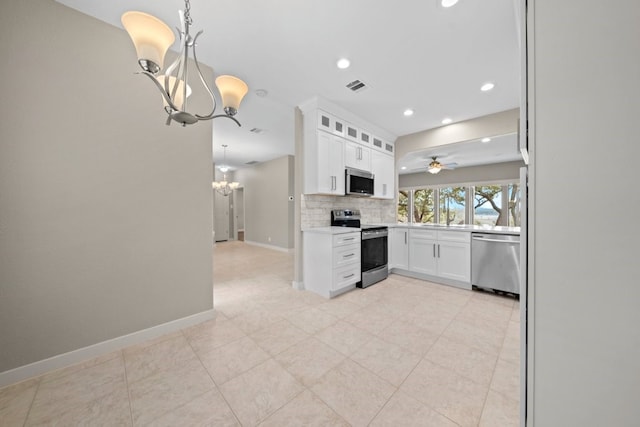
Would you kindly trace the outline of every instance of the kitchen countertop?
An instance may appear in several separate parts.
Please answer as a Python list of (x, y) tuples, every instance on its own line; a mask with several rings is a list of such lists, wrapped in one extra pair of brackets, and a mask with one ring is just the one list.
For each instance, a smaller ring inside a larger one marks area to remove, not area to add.
[(310, 232), (324, 234), (333, 234), (331, 235), (343, 234), (353, 232), (359, 232), (362, 230), (359, 228), (351, 227), (329, 226), (324, 227), (317, 227), (305, 228), (301, 231), (306, 232)]
[[(372, 224), (386, 226), (390, 228), (405, 228), (448, 231), (480, 232), (484, 233), (503, 234), (520, 234), (520, 227), (491, 226), (469, 225), (470, 224), (460, 225), (455, 224), (450, 226), (442, 225), (426, 224), (422, 225), (402, 223), (389, 223), (385, 224)], [(360, 232), (361, 228), (330, 226), (324, 227), (316, 227), (306, 228), (301, 231), (306, 232), (310, 232), (335, 235), (353, 232)]]
[(500, 234), (520, 234), (520, 227), (492, 226), (487, 226), (464, 224), (460, 225), (456, 224), (449, 225), (423, 224), (394, 223), (390, 224), (383, 224), (391, 228), (402, 228), (423, 229), (432, 230), (455, 231), (476, 232)]

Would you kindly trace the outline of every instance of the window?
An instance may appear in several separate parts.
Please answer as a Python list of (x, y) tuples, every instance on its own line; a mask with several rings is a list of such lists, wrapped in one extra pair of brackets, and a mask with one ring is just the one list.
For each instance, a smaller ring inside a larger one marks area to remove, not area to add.
[(518, 183), (495, 184), (489, 183), (470, 186), (420, 188), (420, 189), (399, 191), (397, 213), (398, 222), (404, 223), (408, 222), (430, 224), (470, 224), (479, 225), (520, 227), (520, 191)]
[(419, 189), (413, 191), (413, 223), (435, 223), (435, 189)]
[(398, 223), (405, 223), (409, 222), (409, 214), (408, 216), (409, 208), (409, 191), (405, 190), (400, 190), (398, 194), (397, 218)]
[(518, 184), (510, 184), (508, 187), (509, 198), (508, 201), (508, 206), (509, 212), (508, 225), (513, 227), (517, 227), (521, 226), (521, 194), (520, 189)]
[(503, 187), (498, 185), (486, 185), (484, 186), (476, 186), (474, 189), (474, 218), (473, 223), (476, 225), (497, 225), (502, 222), (500, 216), (502, 213), (502, 199)]
[(451, 224), (465, 224), (465, 199), (466, 187), (446, 187), (439, 189), (439, 223), (448, 225)]

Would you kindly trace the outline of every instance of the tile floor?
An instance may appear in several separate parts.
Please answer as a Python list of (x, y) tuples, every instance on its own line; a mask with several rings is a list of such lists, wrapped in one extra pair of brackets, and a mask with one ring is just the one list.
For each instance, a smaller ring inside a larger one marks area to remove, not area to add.
[(519, 409), (519, 307), (516, 300), (479, 292), (471, 292), (394, 275), (365, 290), (358, 289), (332, 300), (291, 288), (293, 256), (239, 242), (218, 243), (214, 252), (215, 304), (217, 319), (0, 390), (0, 426), (66, 425), (136, 425), (171, 426), (194, 425), (231, 426), (518, 426)]

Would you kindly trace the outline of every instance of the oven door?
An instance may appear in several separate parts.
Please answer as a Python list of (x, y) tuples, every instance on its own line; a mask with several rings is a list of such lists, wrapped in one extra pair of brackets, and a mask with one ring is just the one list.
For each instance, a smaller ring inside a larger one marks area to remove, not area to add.
[(387, 265), (388, 259), (388, 246), (387, 248), (388, 232), (387, 228), (386, 229), (373, 230), (363, 231), (361, 241), (361, 263), (362, 279), (358, 287), (365, 287), (384, 279), (388, 276), (388, 269)]

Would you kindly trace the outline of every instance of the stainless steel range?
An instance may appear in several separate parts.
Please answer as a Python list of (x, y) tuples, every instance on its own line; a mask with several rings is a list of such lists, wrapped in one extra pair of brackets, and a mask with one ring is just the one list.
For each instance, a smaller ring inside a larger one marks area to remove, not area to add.
[(359, 210), (353, 209), (343, 209), (339, 210), (332, 210), (331, 215), (331, 225), (335, 226), (352, 227), (361, 229), (361, 280), (356, 285), (357, 287), (364, 288), (387, 278), (388, 276), (388, 227), (375, 225), (361, 225), (360, 220), (360, 214)]

